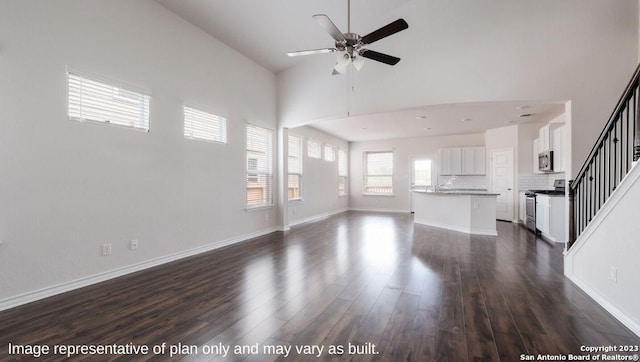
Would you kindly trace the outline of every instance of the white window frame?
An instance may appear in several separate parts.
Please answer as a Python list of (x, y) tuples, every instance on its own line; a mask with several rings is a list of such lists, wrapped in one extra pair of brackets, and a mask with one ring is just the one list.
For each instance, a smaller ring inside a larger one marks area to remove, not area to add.
[[(303, 201), (302, 191), (303, 189), (303, 144), (304, 138), (299, 136), (288, 134), (288, 160), (287, 187), (287, 197), (289, 202), (299, 202)], [(289, 198), (289, 178), (292, 176), (297, 176), (298, 180), (298, 197), (294, 198)], [(292, 156), (291, 151), (292, 148), (290, 147), (292, 138), (298, 141), (298, 151), (297, 155)], [(291, 158), (294, 157), (299, 161), (298, 170), (291, 170)]]
[[(247, 164), (246, 183), (246, 195), (245, 202), (247, 211), (272, 207), (273, 205), (273, 141), (274, 131), (267, 128), (250, 124), (246, 124), (246, 160)], [(249, 191), (252, 182), (258, 182), (262, 176), (265, 180), (265, 193), (264, 202), (258, 203), (250, 204)], [(251, 141), (249, 136), (250, 130), (265, 132), (265, 146), (263, 150), (249, 149)], [(252, 169), (249, 161), (256, 158), (256, 168)], [(263, 157), (264, 159), (261, 167), (260, 157)], [(263, 151), (262, 155), (259, 153)]]
[(70, 120), (97, 124), (110, 125), (149, 132), (150, 104), (150, 94), (135, 87), (128, 85), (99, 76), (89, 75), (68, 69), (67, 73), (68, 91), (68, 116)]
[(330, 162), (335, 162), (336, 158), (336, 147), (333, 146), (329, 144), (325, 144), (324, 147), (324, 160)]
[[(394, 181), (395, 159), (395, 155), (393, 150), (372, 150), (363, 152), (363, 195), (380, 196), (394, 196)], [(388, 153), (392, 155), (391, 174), (370, 174), (368, 168), (368, 156), (371, 154), (386, 154)], [(375, 187), (373, 186), (369, 186), (367, 182), (370, 176), (390, 177), (391, 181), (390, 192), (373, 192), (368, 190), (369, 187)]]
[[(348, 153), (342, 149), (338, 149), (338, 196), (345, 196), (349, 194), (348, 179), (349, 181), (348, 174)], [(341, 191), (340, 185), (343, 179), (344, 187)]]
[(224, 117), (185, 104), (183, 108), (184, 134), (184, 139), (205, 141), (222, 144), (227, 144), (227, 119)]
[[(307, 157), (309, 158), (322, 159), (322, 142), (312, 139), (308, 139), (307, 142)], [(311, 146), (312, 144), (317, 146), (317, 155), (314, 151), (312, 154), (312, 151), (316, 149), (315, 146)]]

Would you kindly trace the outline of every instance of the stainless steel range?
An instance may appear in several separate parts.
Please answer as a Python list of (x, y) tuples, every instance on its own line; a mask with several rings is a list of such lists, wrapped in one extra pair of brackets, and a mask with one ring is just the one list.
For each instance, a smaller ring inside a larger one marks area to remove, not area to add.
[(530, 190), (525, 193), (526, 201), (526, 215), (525, 226), (530, 230), (537, 234), (540, 232), (536, 228), (536, 194), (565, 194), (565, 179), (556, 179), (554, 182), (554, 190)]

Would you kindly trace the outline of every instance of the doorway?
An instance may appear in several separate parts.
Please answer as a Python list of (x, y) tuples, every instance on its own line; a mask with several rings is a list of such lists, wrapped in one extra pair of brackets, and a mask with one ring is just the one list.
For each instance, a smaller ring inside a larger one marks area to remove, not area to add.
[(508, 149), (491, 150), (491, 184), (492, 182), (491, 192), (499, 194), (496, 199), (496, 219), (513, 222), (514, 218), (514, 176), (513, 147)]

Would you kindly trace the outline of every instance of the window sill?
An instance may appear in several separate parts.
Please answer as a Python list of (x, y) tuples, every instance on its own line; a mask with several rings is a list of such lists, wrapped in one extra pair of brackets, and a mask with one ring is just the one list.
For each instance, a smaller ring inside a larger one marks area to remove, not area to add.
[(258, 211), (269, 209), (273, 207), (273, 205), (263, 205), (261, 206), (247, 207), (245, 208), (245, 212), (249, 212)]
[(350, 195), (348, 194), (340, 194), (338, 195), (339, 199), (341, 197), (347, 197)]
[(389, 197), (393, 197), (396, 195), (394, 194), (388, 194), (370, 193), (362, 193), (362, 196), (378, 196)]
[(298, 198), (296, 199), (292, 199), (288, 200), (288, 203), (291, 204), (300, 204), (304, 202), (304, 199), (302, 198)]

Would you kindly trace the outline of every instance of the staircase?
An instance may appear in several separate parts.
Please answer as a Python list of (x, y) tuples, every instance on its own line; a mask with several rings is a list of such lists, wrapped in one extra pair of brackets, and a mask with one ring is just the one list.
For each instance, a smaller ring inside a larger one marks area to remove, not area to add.
[(640, 109), (639, 105), (640, 97), (639, 85), (640, 71), (640, 66), (638, 66), (606, 125), (582, 167), (574, 180), (570, 181), (569, 202), (569, 237), (567, 249), (570, 249), (618, 187), (640, 156)]
[(637, 206), (640, 199), (640, 168), (637, 164), (640, 154), (640, 65), (636, 70), (587, 159), (574, 180), (569, 182), (569, 237), (565, 254), (565, 275), (627, 327), (640, 336), (640, 265), (640, 219)]

